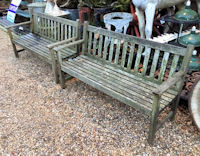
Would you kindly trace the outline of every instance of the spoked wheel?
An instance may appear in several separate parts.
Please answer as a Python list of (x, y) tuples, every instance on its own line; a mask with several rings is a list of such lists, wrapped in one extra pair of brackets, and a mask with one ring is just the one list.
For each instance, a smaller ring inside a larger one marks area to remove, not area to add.
[(190, 112), (193, 118), (193, 119), (199, 130), (200, 132), (200, 79), (199, 79), (194, 86), (193, 90), (191, 92), (190, 99), (189, 97), (189, 102)]

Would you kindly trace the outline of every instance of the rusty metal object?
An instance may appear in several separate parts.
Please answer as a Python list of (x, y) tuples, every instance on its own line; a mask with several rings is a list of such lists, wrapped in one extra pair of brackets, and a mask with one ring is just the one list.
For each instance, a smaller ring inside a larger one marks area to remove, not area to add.
[(185, 86), (184, 85), (183, 90), (181, 96), (183, 99), (188, 100), (189, 96), (192, 91), (193, 87), (198, 80), (199, 80), (200, 76), (200, 72), (193, 72), (193, 73), (186, 75)]

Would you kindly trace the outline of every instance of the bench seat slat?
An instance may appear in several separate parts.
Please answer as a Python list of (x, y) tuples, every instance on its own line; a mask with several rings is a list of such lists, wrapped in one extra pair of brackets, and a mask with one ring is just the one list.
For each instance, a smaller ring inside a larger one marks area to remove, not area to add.
[[(152, 93), (152, 91), (155, 87), (147, 85), (149, 84), (142, 83), (139, 81), (135, 80), (132, 78), (127, 77), (126, 75), (120, 74), (118, 72), (111, 69), (108, 70), (103, 66), (91, 61), (88, 61), (85, 57), (82, 62), (83, 64), (89, 68), (90, 66), (90, 68), (99, 72), (105, 73), (102, 75), (107, 74), (109, 74), (109, 77), (116, 79), (119, 83), (123, 81), (127, 84), (129, 84), (125, 86), (128, 88), (130, 88), (131, 85), (136, 85), (132, 89), (133, 91), (136, 87), (136, 92), (137, 90), (138, 89), (143, 89), (144, 91), (143, 95), (144, 94), (148, 93), (146, 94)], [(170, 100), (171, 102), (171, 98), (173, 98), (176, 93), (175, 94), (169, 93), (165, 92), (167, 93), (164, 93), (163, 99), (164, 99), (169, 102)], [(126, 85), (124, 84), (119, 84), (122, 85)]]
[[(17, 40), (18, 44), (20, 42), (27, 42), (33, 46), (35, 45), (35, 46), (40, 48), (43, 52), (48, 54), (49, 56), (49, 48), (48, 50), (47, 45), (52, 43), (52, 42), (42, 37), (35, 35), (31, 33), (30, 33), (26, 35), (24, 35), (22, 36), (15, 41), (16, 42)], [(67, 48), (67, 51), (64, 50), (66, 49), (61, 50), (63, 54), (71, 55), (69, 54), (74, 53), (75, 53), (75, 50), (74, 50)]]
[[(49, 53), (49, 48), (48, 50), (47, 45), (51, 44), (52, 42), (48, 40), (31, 33), (30, 33), (26, 35), (24, 35), (18, 38), (13, 40), (13, 43), (17, 44), (21, 46), (25, 49), (29, 50), (43, 56), (44, 57), (48, 60), (50, 61), (51, 59), (51, 57)], [(65, 58), (75, 54), (75, 51), (71, 49), (67, 48), (65, 51), (65, 49), (61, 50), (62, 52), (62, 57)]]
[[(62, 66), (62, 70), (65, 71), (73, 76), (76, 74), (84, 76), (91, 80), (96, 81), (95, 84), (99, 84), (103, 85), (100, 87), (104, 88), (108, 87), (113, 91), (111, 92), (116, 92), (120, 94), (121, 97), (125, 96), (132, 100), (132, 103), (139, 103), (142, 105), (151, 112), (152, 106), (153, 101), (151, 96), (153, 95), (150, 91), (145, 94), (147, 95), (143, 94), (148, 90), (142, 87), (138, 87), (133, 88), (137, 82), (133, 83), (133, 79), (130, 80), (132, 81), (126, 81), (123, 79), (119, 79), (115, 76), (111, 77), (111, 73), (110, 69), (106, 68), (100, 64), (92, 65), (87, 65), (87, 60), (83, 57), (80, 56), (71, 62), (64, 62)], [(176, 95), (171, 95), (171, 98), (168, 98), (167, 101), (163, 99), (161, 99), (161, 109), (165, 108), (172, 100), (175, 96)], [(98, 69), (97, 66), (100, 66), (105, 68), (104, 70)], [(76, 77), (80, 79), (83, 80), (80, 76)]]
[[(121, 75), (125, 75), (121, 78), (125, 79), (129, 79), (127, 80), (132, 81), (132, 79), (137, 81), (137, 83), (142, 83), (141, 85), (143, 84), (144, 87), (149, 88), (154, 88), (158, 86), (156, 83), (148, 81), (140, 77), (135, 76), (132, 74), (125, 72), (120, 69), (115, 68), (111, 66), (108, 64), (107, 66), (105, 63), (103, 68), (107, 68), (115, 72), (116, 72), (116, 73), (118, 76), (119, 78)], [(88, 63), (93, 62), (96, 64), (98, 64), (102, 63), (97, 60), (91, 58), (87, 56), (81, 55), (81, 57), (83, 57), (86, 62), (86, 59)], [(176, 95), (177, 93), (177, 92), (173, 90), (171, 90), (167, 91), (171, 94)]]
[[(126, 80), (113, 76), (111, 76), (116, 74), (107, 70), (98, 69), (98, 65), (90, 64), (89, 65), (83, 61), (82, 60), (81, 66), (78, 62), (74, 62), (77, 66), (77, 68), (81, 68), (82, 70), (82, 64), (84, 67), (84, 69), (86, 73), (89, 72), (103, 81), (104, 81), (105, 78), (107, 82), (109, 79), (109, 83), (111, 83), (113, 87), (125, 90), (127, 92), (127, 96), (130, 92), (132, 96), (142, 99), (144, 99), (144, 100), (143, 104), (144, 102), (148, 103), (146, 104), (147, 106), (149, 102), (152, 103), (153, 103), (152, 92), (152, 90), (149, 90), (145, 88), (138, 85), (139, 86), (134, 86), (137, 84), (134, 82), (130, 82)], [(164, 97), (163, 96), (163, 101), (162, 101), (164, 105), (163, 106), (161, 102), (162, 108), (164, 108), (170, 101), (171, 103), (171, 98), (176, 97), (174, 95), (170, 98)], [(101, 76), (97, 73), (101, 73), (102, 76)], [(92, 65), (94, 66), (91, 66)]]

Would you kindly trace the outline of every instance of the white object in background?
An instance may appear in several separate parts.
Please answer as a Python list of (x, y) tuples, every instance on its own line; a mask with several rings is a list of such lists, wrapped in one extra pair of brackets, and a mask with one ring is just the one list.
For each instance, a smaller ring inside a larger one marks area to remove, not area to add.
[(54, 9), (53, 4), (52, 2), (48, 0), (46, 5), (45, 12), (45, 13), (50, 14), (53, 12), (53, 7)]
[(186, 2), (186, 6), (191, 6), (191, 1), (189, 0)]
[(194, 50), (193, 52), (193, 56), (196, 56), (197, 54), (197, 50)]
[(54, 6), (53, 11), (53, 15), (56, 16), (61, 16), (62, 15), (62, 11), (60, 9), (57, 5), (57, 0), (54, 0), (55, 5)]
[(11, 3), (12, 4), (17, 5), (15, 6), (19, 6), (21, 2), (21, 0), (12, 0)]
[(7, 15), (7, 20), (13, 23), (14, 23), (16, 15), (17, 10), (21, 2), (21, 0), (12, 0), (11, 5), (10, 3), (9, 9)]

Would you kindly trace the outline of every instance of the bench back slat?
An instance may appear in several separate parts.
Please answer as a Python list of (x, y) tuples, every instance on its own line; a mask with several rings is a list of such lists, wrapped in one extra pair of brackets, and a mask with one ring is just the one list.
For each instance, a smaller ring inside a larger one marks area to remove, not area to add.
[(108, 61), (109, 59), (109, 62), (112, 62), (113, 56), (114, 45), (115, 39), (113, 37), (111, 40), (109, 54), (108, 52), (109, 57)]
[(117, 45), (116, 50), (115, 60), (114, 63), (117, 64), (118, 64), (119, 60), (120, 51), (121, 45), (121, 40), (117, 40), (117, 42), (116, 47)]
[(98, 57), (101, 58), (102, 57), (102, 53), (103, 39), (103, 35), (100, 35), (100, 37), (98, 49)]
[(130, 50), (128, 61), (127, 68), (128, 73), (129, 72), (131, 72), (131, 68), (133, 63), (134, 52), (135, 48), (135, 44), (133, 43), (131, 43), (130, 47), (131, 45)]
[(66, 19), (58, 17), (51, 16), (43, 13), (33, 13), (32, 18), (34, 24), (33, 27), (33, 33), (37, 34), (52, 41), (60, 41), (68, 39), (74, 37), (79, 37), (80, 35), (80, 24), (79, 20), (75, 21), (73, 21)]
[(140, 45), (139, 44), (138, 49), (136, 53), (137, 57), (136, 55), (136, 59), (134, 69), (134, 74), (138, 74), (139, 70), (139, 68), (141, 60), (142, 54), (144, 47), (145, 46)]
[(153, 57), (153, 61), (151, 67), (150, 74), (150, 78), (153, 79), (154, 79), (154, 77), (156, 70), (159, 57), (160, 53), (160, 50), (155, 50), (154, 56)]
[(91, 53), (92, 45), (92, 37), (93, 33), (91, 32), (89, 32), (89, 37), (88, 42), (89, 40), (88, 47), (88, 53), (90, 54)]
[(95, 35), (94, 37), (93, 49), (92, 53), (95, 57), (96, 56), (97, 48), (97, 37)]
[(172, 63), (170, 70), (169, 77), (171, 77), (175, 72), (177, 68), (180, 56), (178, 55), (174, 55)]
[[(105, 61), (107, 57), (108, 45), (109, 47), (109, 41), (108, 37), (105, 37), (104, 44), (103, 49), (104, 47), (103, 58)], [(90, 43), (89, 42), (89, 44), (90, 44)]]
[[(150, 41), (134, 37), (135, 36), (126, 35), (88, 25), (84, 24), (87, 28), (84, 33), (86, 35), (85, 38), (89, 39), (84, 43), (87, 47), (84, 52), (84, 55), (87, 55), (104, 63), (105, 64), (109, 64), (114, 67), (122, 70), (131, 74), (153, 81), (157, 83), (161, 83), (165, 80), (172, 76), (177, 70), (181, 69), (182, 64), (184, 56), (188, 50), (185, 48), (179, 47), (167, 44), (163, 44)], [(143, 54), (145, 51), (145, 55)]]
[(145, 76), (147, 71), (149, 61), (151, 52), (151, 48), (147, 48), (146, 46), (145, 50), (146, 48), (146, 52), (145, 57), (143, 63), (142, 72), (142, 76)]
[(170, 53), (168, 52), (164, 52), (164, 55), (162, 59), (162, 63), (160, 69), (160, 73), (158, 79), (160, 81), (162, 81), (164, 77), (165, 71), (166, 71), (167, 65), (169, 58)]

